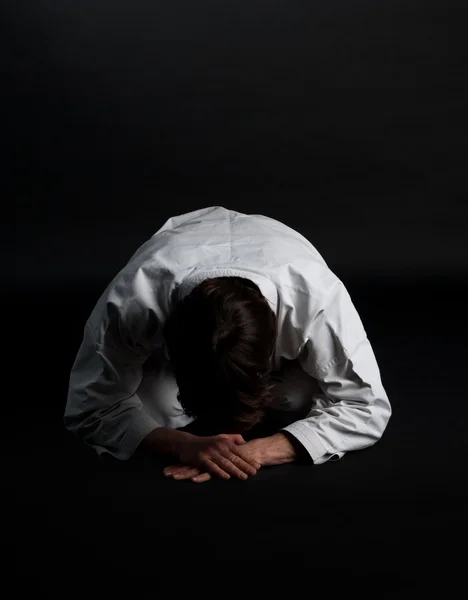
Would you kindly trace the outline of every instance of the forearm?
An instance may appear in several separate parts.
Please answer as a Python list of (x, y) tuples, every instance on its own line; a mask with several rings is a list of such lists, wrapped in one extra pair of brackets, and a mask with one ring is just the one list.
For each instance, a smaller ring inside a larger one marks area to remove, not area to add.
[(193, 434), (183, 431), (162, 427), (154, 428), (141, 442), (141, 446), (151, 451), (156, 452), (176, 455), (178, 456), (183, 443), (195, 437)]

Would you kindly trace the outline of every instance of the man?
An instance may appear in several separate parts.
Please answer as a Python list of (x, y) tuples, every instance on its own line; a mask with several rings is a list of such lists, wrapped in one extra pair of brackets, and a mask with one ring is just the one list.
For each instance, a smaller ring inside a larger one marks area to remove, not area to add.
[(64, 420), (65, 426), (100, 454), (107, 453), (122, 461), (130, 458), (138, 448), (173, 455), (179, 463), (164, 470), (167, 476), (201, 482), (217, 477), (246, 479), (262, 467), (283, 464), (305, 457), (316, 465), (342, 457), (346, 452), (371, 446), (382, 436), (391, 415), (390, 403), (383, 387), (377, 362), (361, 320), (343, 283), (333, 274), (318, 251), (301, 234), (278, 221), (262, 215), (248, 215), (216, 205), (170, 218), (134, 255), (104, 291), (85, 325), (83, 341), (72, 369)]

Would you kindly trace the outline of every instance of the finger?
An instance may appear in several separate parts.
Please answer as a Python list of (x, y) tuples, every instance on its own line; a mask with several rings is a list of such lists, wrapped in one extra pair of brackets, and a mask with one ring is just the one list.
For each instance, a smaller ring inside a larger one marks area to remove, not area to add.
[[(235, 448), (232, 452), (228, 451), (222, 454), (229, 460), (239, 469), (245, 473), (249, 475), (256, 475), (256, 467), (246, 461), (249, 459), (244, 460), (242, 457), (235, 453), (236, 449)], [(250, 462), (257, 464), (252, 458)]]
[[(220, 466), (220, 467), (230, 474), (240, 479), (245, 480), (248, 478), (248, 473), (236, 466), (233, 461), (237, 456), (231, 453), (230, 453), (226, 455), (220, 454), (212, 459)], [(252, 470), (252, 466), (247, 465), (248, 470)], [(249, 474), (255, 474), (254, 472)]]
[(255, 469), (257, 470), (261, 468), (262, 464), (247, 454), (241, 449), (237, 450), (236, 448), (235, 451), (236, 455), (249, 464)]
[[(259, 469), (262, 465), (252, 457), (250, 456), (240, 448), (235, 448), (235, 447), (230, 449), (231, 452), (237, 456), (240, 460), (249, 465), (255, 470)], [(254, 474), (256, 473), (252, 473), (250, 474)]]
[(230, 474), (221, 468), (220, 467), (212, 458), (207, 458), (203, 461), (204, 465), (209, 472), (220, 477), (224, 479), (230, 479)]
[(197, 477), (192, 477), (192, 481), (196, 483), (202, 483), (210, 480), (211, 479), (211, 475), (208, 473), (204, 473), (202, 474), (195, 476)]
[(198, 468), (190, 467), (186, 467), (188, 468), (178, 470), (178, 471), (172, 473), (172, 478), (178, 480), (185, 480), (196, 476), (200, 474), (200, 470)]
[(171, 476), (173, 472), (179, 469), (185, 465), (178, 464), (177, 465), (173, 465), (165, 467), (163, 471), (164, 475), (167, 476)]
[(163, 472), (165, 476), (171, 477), (178, 479), (184, 479), (188, 477), (196, 476), (200, 473), (200, 469), (186, 465), (172, 465), (174, 466), (166, 467)]

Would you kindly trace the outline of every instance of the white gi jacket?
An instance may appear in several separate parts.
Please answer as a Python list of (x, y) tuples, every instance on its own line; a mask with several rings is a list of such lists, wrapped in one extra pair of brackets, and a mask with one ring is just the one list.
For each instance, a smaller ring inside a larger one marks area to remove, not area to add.
[(121, 460), (129, 459), (144, 437), (158, 426), (183, 427), (193, 419), (186, 416), (176, 398), (167, 415), (156, 419), (145, 410), (137, 392), (142, 379), (144, 361), (150, 356), (168, 360), (162, 329), (173, 305), (205, 278), (226, 275), (237, 275), (249, 278), (259, 286), (278, 317), (278, 334), (274, 368), (278, 368), (281, 358), (298, 361), (304, 371), (315, 379), (323, 392), (306, 417), (283, 428), (300, 441), (316, 464), (340, 458), (348, 451), (361, 449), (372, 445), (380, 438), (391, 415), (391, 407), (382, 383), (376, 359), (360, 318), (344, 285), (330, 269), (320, 254), (306, 238), (285, 224), (266, 216), (244, 214), (217, 205), (172, 217), (141, 247), (109, 285), (97, 303), (84, 328), (84, 338), (71, 371), (64, 421), (66, 428), (100, 453), (108, 453)]

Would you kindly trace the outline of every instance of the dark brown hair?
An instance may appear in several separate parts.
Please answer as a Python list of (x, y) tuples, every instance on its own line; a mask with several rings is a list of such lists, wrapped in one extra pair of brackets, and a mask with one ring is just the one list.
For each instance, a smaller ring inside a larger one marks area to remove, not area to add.
[(234, 276), (223, 276), (204, 280), (175, 306), (164, 327), (164, 333), (172, 366), (179, 389), (178, 398), (187, 414), (219, 429), (218, 433), (239, 432), (248, 430), (262, 419), (272, 399), (270, 377), (277, 336), (277, 317), (258, 286), (250, 279)]

